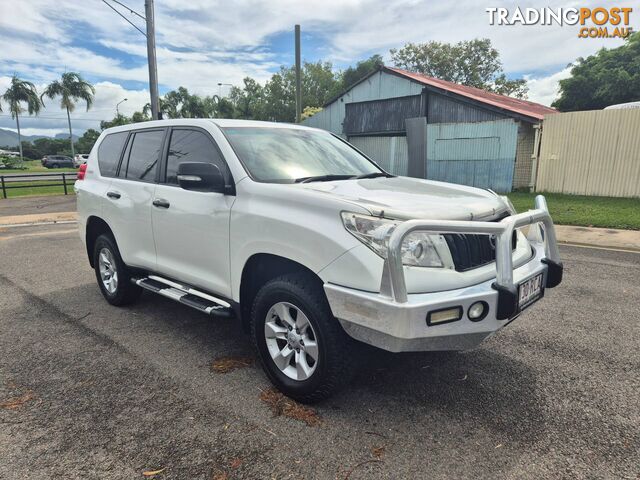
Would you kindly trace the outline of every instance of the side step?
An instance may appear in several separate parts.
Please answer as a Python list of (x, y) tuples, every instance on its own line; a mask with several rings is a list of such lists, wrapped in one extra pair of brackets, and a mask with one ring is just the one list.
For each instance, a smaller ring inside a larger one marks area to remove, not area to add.
[(208, 314), (223, 317), (231, 317), (233, 314), (233, 310), (228, 302), (197, 290), (189, 286), (153, 275), (140, 279), (132, 279), (132, 282), (147, 290), (154, 292)]

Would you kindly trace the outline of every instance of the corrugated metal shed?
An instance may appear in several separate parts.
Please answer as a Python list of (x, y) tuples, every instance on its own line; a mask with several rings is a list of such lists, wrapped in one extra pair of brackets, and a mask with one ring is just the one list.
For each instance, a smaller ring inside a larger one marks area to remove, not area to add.
[(510, 192), (512, 187), (518, 125), (511, 119), (489, 122), (445, 124), (428, 124), (427, 129), (427, 159), (426, 178), (490, 189), (501, 192)]
[(346, 114), (343, 126), (343, 132), (349, 136), (376, 133), (389, 134), (402, 134), (405, 130), (405, 119), (421, 116), (422, 96), (414, 95), (405, 97), (363, 102), (355, 102), (346, 104)]
[(555, 109), (537, 103), (497, 94), (476, 88), (458, 84), (417, 73), (411, 72), (397, 68), (383, 67), (386, 70), (424, 85), (434, 87), (453, 94), (499, 108), (510, 112), (529, 117), (533, 120), (542, 120), (547, 114), (558, 113)]
[(478, 122), (498, 120), (508, 118), (503, 114), (488, 110), (455, 100), (455, 99), (434, 93), (429, 93), (427, 104), (428, 102), (427, 123), (441, 123)]
[(408, 79), (386, 73), (382, 70), (376, 72), (351, 88), (343, 94), (327, 104), (322, 111), (303, 121), (304, 125), (324, 129), (339, 135), (343, 135), (343, 124), (346, 114), (345, 103), (360, 102), (418, 95), (422, 93), (423, 86)]
[(640, 197), (640, 110), (634, 109), (592, 111), (560, 113), (546, 117), (543, 127), (536, 190), (574, 194), (626, 197)]
[(350, 138), (350, 142), (357, 148), (387, 171), (395, 175), (407, 176), (408, 164), (407, 141), (405, 136), (369, 136), (367, 137), (356, 137)]

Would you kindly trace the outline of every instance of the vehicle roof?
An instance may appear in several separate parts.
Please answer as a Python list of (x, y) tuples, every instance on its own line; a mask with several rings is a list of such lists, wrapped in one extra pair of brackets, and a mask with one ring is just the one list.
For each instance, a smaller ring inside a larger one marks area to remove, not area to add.
[(219, 127), (243, 127), (266, 128), (288, 128), (310, 130), (318, 130), (318, 129), (297, 124), (262, 121), (249, 120), (231, 119), (187, 118), (177, 119), (158, 120), (129, 124), (110, 128), (105, 130), (106, 133), (114, 133), (138, 129), (173, 126), (198, 126), (205, 127), (213, 123)]

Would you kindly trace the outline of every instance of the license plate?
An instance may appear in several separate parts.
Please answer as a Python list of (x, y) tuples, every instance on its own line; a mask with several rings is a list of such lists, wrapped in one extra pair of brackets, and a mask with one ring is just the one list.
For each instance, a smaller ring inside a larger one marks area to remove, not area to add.
[(541, 298), (544, 292), (543, 285), (543, 274), (541, 273), (537, 275), (521, 283), (520, 283), (518, 291), (518, 301), (519, 309), (522, 310)]

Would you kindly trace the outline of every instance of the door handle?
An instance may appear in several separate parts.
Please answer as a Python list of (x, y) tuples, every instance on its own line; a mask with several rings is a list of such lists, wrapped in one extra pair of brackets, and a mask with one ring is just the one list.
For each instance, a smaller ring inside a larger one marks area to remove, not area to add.
[(121, 194), (117, 192), (111, 191), (110, 191), (106, 193), (107, 197), (114, 199), (119, 199), (121, 198)]
[(170, 207), (170, 203), (167, 201), (163, 199), (156, 199), (151, 203), (155, 206), (161, 208), (165, 208), (165, 209)]

